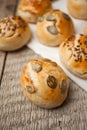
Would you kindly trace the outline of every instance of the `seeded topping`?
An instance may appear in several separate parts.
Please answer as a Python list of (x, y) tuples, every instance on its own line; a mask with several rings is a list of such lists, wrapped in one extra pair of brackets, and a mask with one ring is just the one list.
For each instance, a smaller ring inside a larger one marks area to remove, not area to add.
[(43, 15), (42, 17), (41, 15), (38, 19), (39, 22), (42, 22), (44, 19)]
[(53, 66), (57, 67), (55, 66), (57, 66), (56, 62), (51, 62)]
[(61, 90), (61, 92), (62, 94), (66, 92), (67, 87), (67, 83), (65, 79), (63, 79), (59, 87)]
[(47, 16), (46, 20), (49, 21), (56, 21), (56, 17), (52, 14), (51, 14)]
[(42, 59), (46, 62), (50, 62), (52, 61), (46, 58)]
[[(78, 44), (75, 44), (75, 40), (74, 36), (72, 36), (69, 38), (68, 39), (66, 43), (64, 43), (64, 47), (66, 45), (69, 51), (70, 50), (72, 52), (71, 56), (73, 56), (75, 61), (78, 62), (83, 62), (81, 61), (86, 60), (87, 62), (87, 37), (83, 35), (80, 34), (80, 39), (78, 39)], [(73, 39), (73, 43), (71, 45), (70, 41), (72, 41)], [(80, 40), (83, 39), (85, 40)]]
[(54, 62), (46, 58), (42, 59), (46, 62), (47, 62), (53, 65), (53, 66), (57, 66), (56, 62)]
[(75, 72), (82, 76), (85, 75), (87, 75), (87, 72), (81, 72), (83, 73), (77, 72)]
[(87, 49), (87, 41), (84, 42), (84, 43)]
[(31, 86), (27, 85), (26, 84), (25, 88), (27, 92), (31, 93), (31, 94), (35, 92), (34, 88), (33, 90)]
[(57, 82), (55, 77), (54, 76), (50, 76), (50, 74), (47, 79), (47, 84), (50, 88), (55, 89), (57, 86)]
[(32, 67), (33, 71), (38, 72), (40, 72), (42, 69), (42, 65), (38, 62), (37, 61), (32, 63)]
[(62, 16), (68, 21), (70, 21), (71, 20), (69, 16), (67, 14), (63, 13), (62, 12)]
[(58, 34), (58, 30), (57, 30), (56, 26), (52, 25), (53, 26), (48, 26), (47, 28), (48, 32), (52, 34), (53, 35), (57, 35)]
[(11, 17), (6, 17), (0, 20), (0, 37), (10, 37), (14, 35), (16, 30), (16, 29), (20, 29), (20, 28), (24, 30), (26, 27), (26, 22), (25, 24), (24, 19), (23, 21), (20, 17), (16, 16), (9, 16)]
[(56, 12), (57, 11), (61, 11), (59, 9), (56, 9), (52, 10)]

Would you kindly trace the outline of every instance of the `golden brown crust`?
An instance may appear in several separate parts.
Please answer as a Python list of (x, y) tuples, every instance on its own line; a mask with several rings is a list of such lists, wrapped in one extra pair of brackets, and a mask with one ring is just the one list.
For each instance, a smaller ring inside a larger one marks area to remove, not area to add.
[(48, 46), (56, 46), (60, 45), (62, 41), (63, 41), (72, 34), (74, 33), (74, 27), (73, 23), (71, 19), (68, 15), (63, 12), (59, 10), (52, 10), (50, 11), (41, 17), (39, 19), (37, 23), (37, 27), (36, 30), (37, 36), (41, 43)]
[(23, 18), (28, 22), (35, 23), (37, 22), (37, 18), (41, 15), (48, 11), (48, 10), (52, 9), (52, 6), (50, 0), (22, 0), (19, 4), (17, 11), (17, 14)]
[(30, 40), (31, 34), (31, 32), (29, 28), (27, 23), (21, 18), (18, 16), (9, 16), (7, 17), (6, 17), (0, 20), (0, 50), (9, 51), (15, 50), (20, 48), (26, 44), (28, 44), (26, 43)]
[(84, 29), (84, 34), (87, 35), (87, 22)]
[(74, 16), (75, 18), (82, 19), (87, 19), (87, 0), (68, 0), (68, 7), (69, 11), (73, 17)]
[(77, 34), (79, 35), (74, 36), (76, 35), (73, 35), (63, 42), (60, 47), (60, 59), (65, 66), (68, 70), (81, 78), (87, 79), (87, 36), (80, 34), (81, 35)]
[(33, 102), (39, 106), (41, 107), (48, 108), (53, 108), (59, 106), (63, 103), (67, 96), (68, 91), (68, 87), (69, 83), (67, 76), (65, 75), (63, 71), (56, 63), (51, 61), (47, 59), (34, 59), (30, 61), (23, 69), (21, 77), (21, 84), (23, 91), (28, 98)]

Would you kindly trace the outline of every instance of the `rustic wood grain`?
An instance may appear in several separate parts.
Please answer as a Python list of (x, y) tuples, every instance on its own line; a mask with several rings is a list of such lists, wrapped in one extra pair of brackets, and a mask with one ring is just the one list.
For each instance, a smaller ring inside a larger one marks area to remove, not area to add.
[[(0, 0), (0, 18), (3, 18), (4, 16), (13, 15), (15, 11), (17, 3), (17, 0)], [(2, 76), (3, 78), (3, 73), (5, 65), (5, 61), (7, 56), (7, 53), (5, 52), (1, 52), (0, 50), (0, 83), (1, 85)]]
[(38, 58), (40, 57), (31, 50), (26, 47), (16, 52), (9, 53), (7, 57), (6, 64), (2, 81), (0, 92), (0, 100), (1, 98), (0, 105), (0, 128), (4, 130), (86, 130), (87, 128), (87, 93), (81, 89), (74, 83), (71, 81), (69, 93), (69, 95), (65, 103), (60, 107), (52, 110), (48, 110), (40, 108), (35, 105), (28, 100), (24, 95), (21, 89), (20, 84), (20, 79), (21, 71), (23, 67), (30, 59), (34, 58)]

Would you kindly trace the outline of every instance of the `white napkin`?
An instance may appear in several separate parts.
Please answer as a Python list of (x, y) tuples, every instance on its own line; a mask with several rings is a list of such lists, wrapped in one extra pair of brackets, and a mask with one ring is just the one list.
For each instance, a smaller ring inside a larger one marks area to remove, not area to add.
[[(58, 53), (59, 49), (58, 47), (48, 47), (41, 44), (40, 43), (37, 38), (36, 35), (35, 30), (36, 32), (36, 25), (32, 25), (32, 23), (30, 26), (32, 31), (33, 37), (31, 41), (28, 45), (28, 47), (35, 51), (35, 52), (39, 54), (43, 57), (48, 58), (58, 63), (68, 76), (69, 77), (82, 88), (87, 91), (87, 80), (82, 79), (77, 77), (69, 72), (62, 64), (60, 61)], [(53, 8), (55, 9), (59, 9), (65, 12), (70, 15), (67, 9), (67, 1), (65, 0), (55, 0), (57, 1), (53, 2)], [(71, 17), (74, 23), (76, 31), (76, 33), (83, 33), (85, 23), (87, 22), (83, 20), (79, 20), (72, 18), (74, 17)]]

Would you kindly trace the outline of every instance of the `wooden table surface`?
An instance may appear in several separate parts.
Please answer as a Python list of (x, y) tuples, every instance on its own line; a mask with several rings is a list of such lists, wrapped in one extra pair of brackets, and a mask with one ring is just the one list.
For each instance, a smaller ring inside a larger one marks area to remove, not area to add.
[[(40, 56), (36, 54), (30, 49), (26, 47), (25, 47), (21, 49), (21, 50), (13, 52), (1, 52), (0, 50), (0, 130), (87, 130), (87, 93), (72, 81), (70, 81), (70, 84), (69, 95), (65, 103), (60, 107), (55, 109), (49, 110), (40, 108), (35, 105), (28, 100), (23, 94), (20, 85), (20, 76), (22, 68), (30, 59), (40, 57)], [(18, 1), (16, 0), (0, 0), (0, 17), (6, 16), (10, 14), (12, 15), (15, 14)]]

